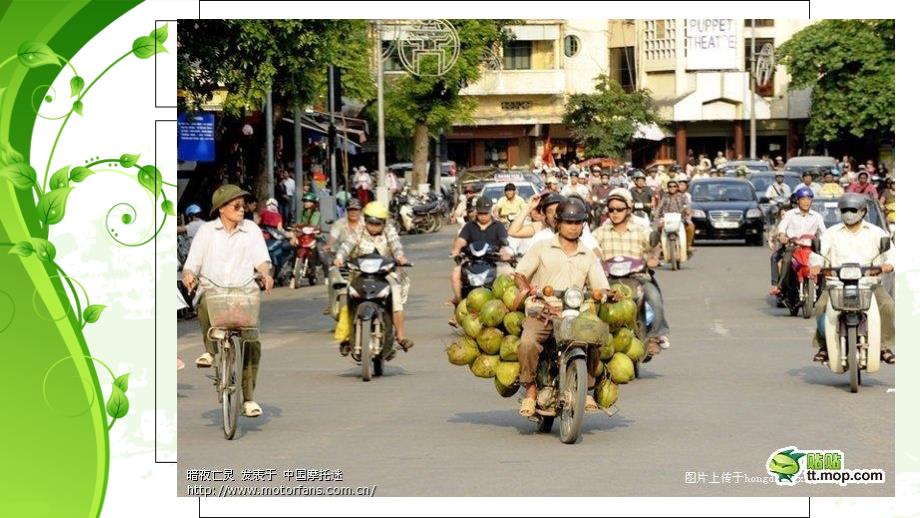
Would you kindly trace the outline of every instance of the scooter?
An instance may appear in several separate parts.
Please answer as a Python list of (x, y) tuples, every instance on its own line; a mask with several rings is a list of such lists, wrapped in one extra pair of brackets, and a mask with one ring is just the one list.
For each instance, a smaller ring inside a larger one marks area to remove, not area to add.
[(801, 308), (803, 318), (808, 319), (814, 314), (815, 304), (821, 292), (821, 282), (817, 282), (810, 274), (809, 260), (811, 255), (817, 247), (815, 236), (811, 235), (803, 235), (791, 240), (790, 246), (794, 246), (787, 275), (795, 278), (781, 279), (781, 290), (780, 299), (783, 305), (788, 308), (791, 316), (796, 316)]
[(291, 288), (296, 289), (302, 287), (304, 282), (308, 282), (312, 286), (317, 283), (317, 267), (319, 260), (317, 249), (317, 239), (319, 232), (314, 227), (299, 227), (294, 230), (297, 236), (298, 247), (295, 253), (295, 260), (292, 273)]
[(674, 212), (664, 214), (663, 229), (666, 243), (663, 247), (664, 261), (671, 264), (671, 270), (679, 270), (682, 262), (687, 262), (687, 240), (686, 233), (681, 214)]
[[(862, 382), (862, 372), (873, 373), (878, 371), (881, 362), (880, 358), (881, 326), (879, 310), (873, 296), (873, 288), (881, 282), (879, 276), (881, 269), (875, 266), (846, 263), (838, 267), (826, 267), (820, 272), (825, 276), (829, 302), (827, 311), (819, 325), (819, 332), (822, 323), (826, 340), (828, 356), (826, 365), (835, 373), (849, 372), (850, 392), (857, 393)], [(891, 249), (890, 237), (883, 237), (879, 244), (879, 255)]]
[[(352, 319), (352, 331), (349, 338), (352, 358), (361, 366), (361, 377), (364, 382), (371, 381), (373, 376), (382, 376), (384, 371), (384, 362), (392, 360), (396, 356), (394, 329), (391, 315), (392, 301), (391, 288), (387, 277), (397, 266), (395, 261), (375, 253), (361, 256), (345, 264), (345, 269), (353, 274), (348, 286), (348, 309)], [(413, 265), (407, 264), (401, 266), (408, 267)]]
[[(481, 287), (491, 288), (497, 277), (497, 263), (503, 261), (499, 252), (486, 242), (479, 241), (467, 244), (454, 259), (461, 267), (461, 293), (463, 298), (467, 297), (472, 290)], [(509, 264), (514, 267), (515, 262), (512, 258)]]

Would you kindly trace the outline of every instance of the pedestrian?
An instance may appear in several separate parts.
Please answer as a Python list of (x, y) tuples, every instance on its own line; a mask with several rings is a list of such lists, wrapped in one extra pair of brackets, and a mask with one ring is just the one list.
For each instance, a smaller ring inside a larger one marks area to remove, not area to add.
[(284, 192), (286, 201), (286, 205), (284, 213), (286, 221), (291, 222), (295, 220), (296, 209), (295, 200), (296, 183), (290, 170), (285, 170), (283, 173), (283, 178)]

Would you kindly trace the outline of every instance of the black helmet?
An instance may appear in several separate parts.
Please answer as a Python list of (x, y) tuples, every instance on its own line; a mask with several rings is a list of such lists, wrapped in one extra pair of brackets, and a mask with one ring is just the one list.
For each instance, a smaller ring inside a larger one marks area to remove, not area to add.
[(550, 193), (543, 197), (538, 207), (541, 212), (545, 212), (547, 207), (565, 201), (565, 197), (558, 193), (554, 192), (550, 192)]
[(475, 206), (477, 213), (487, 213), (492, 211), (493, 203), (491, 199), (485, 196), (480, 196), (477, 200)]
[(855, 193), (845, 193), (840, 198), (838, 202), (838, 209), (842, 211), (845, 209), (854, 209), (858, 211), (867, 209), (867, 197), (861, 194)]
[(561, 202), (556, 211), (556, 216), (557, 220), (571, 222), (583, 222), (587, 220), (588, 216), (587, 209), (583, 201), (577, 197), (570, 197)]

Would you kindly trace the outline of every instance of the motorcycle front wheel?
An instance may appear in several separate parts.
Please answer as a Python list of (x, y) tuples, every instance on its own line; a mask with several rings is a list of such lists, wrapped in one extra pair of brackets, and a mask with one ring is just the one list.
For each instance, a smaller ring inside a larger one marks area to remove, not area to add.
[(804, 319), (810, 319), (813, 314), (814, 310), (816, 295), (816, 289), (815, 284), (810, 277), (805, 280), (803, 285), (804, 293), (804, 298), (803, 302), (802, 315)]
[(560, 441), (566, 444), (573, 444), (580, 438), (582, 422), (584, 417), (587, 392), (587, 375), (586, 360), (582, 358), (575, 358), (569, 362), (566, 368), (566, 385), (561, 393), (563, 402), (560, 414)]
[(859, 390), (861, 370), (859, 363), (859, 352), (857, 338), (857, 327), (849, 327), (847, 330), (847, 349), (850, 389), (852, 393), (857, 393)]
[(303, 275), (304, 263), (302, 258), (296, 258), (293, 270), (292, 288), (297, 289), (302, 288), (302, 279)]

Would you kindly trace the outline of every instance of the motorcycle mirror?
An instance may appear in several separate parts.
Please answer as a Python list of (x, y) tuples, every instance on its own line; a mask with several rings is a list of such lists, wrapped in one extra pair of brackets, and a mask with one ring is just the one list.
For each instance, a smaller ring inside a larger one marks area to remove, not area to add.
[(891, 237), (885, 236), (880, 239), (879, 249), (881, 253), (885, 253), (891, 249)]

